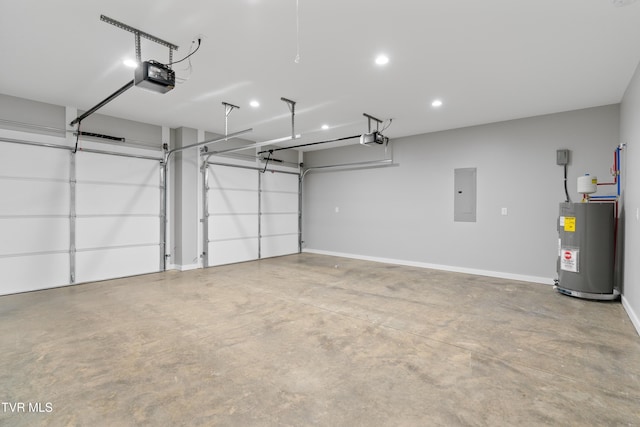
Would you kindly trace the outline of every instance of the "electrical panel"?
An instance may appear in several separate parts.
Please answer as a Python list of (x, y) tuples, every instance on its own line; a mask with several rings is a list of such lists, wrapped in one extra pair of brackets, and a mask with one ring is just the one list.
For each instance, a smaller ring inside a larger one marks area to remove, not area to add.
[(454, 222), (476, 222), (477, 200), (477, 168), (461, 168), (454, 170)]
[(557, 165), (567, 165), (569, 162), (569, 150), (567, 149), (558, 149), (557, 152)]

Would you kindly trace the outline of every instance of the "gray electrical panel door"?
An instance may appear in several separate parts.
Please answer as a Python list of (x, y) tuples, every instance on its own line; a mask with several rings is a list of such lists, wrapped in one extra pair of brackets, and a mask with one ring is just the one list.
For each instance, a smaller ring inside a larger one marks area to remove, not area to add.
[(461, 222), (476, 222), (476, 180), (477, 172), (476, 168), (460, 168), (454, 170), (454, 221)]

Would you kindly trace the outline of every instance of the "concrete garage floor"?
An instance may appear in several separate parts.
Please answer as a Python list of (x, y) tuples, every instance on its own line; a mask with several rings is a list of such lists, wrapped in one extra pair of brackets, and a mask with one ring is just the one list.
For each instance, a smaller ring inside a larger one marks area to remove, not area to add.
[[(619, 303), (590, 302), (556, 294), (549, 286), (308, 254), (303, 254), (182, 273), (170, 272), (10, 296), (0, 297), (0, 400), (11, 405), (0, 405), (0, 425), (169, 426), (285, 426), (568, 425), (640, 425), (640, 339)], [(22, 401), (26, 411), (11, 412)]]

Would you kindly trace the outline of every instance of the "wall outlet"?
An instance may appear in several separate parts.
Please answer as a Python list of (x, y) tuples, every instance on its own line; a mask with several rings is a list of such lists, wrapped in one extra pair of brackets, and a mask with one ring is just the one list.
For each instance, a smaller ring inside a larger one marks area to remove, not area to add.
[(339, 207), (335, 207), (335, 213), (339, 213)]
[(505, 207), (504, 206), (501, 210), (501, 215), (506, 216), (508, 213), (508, 209)]

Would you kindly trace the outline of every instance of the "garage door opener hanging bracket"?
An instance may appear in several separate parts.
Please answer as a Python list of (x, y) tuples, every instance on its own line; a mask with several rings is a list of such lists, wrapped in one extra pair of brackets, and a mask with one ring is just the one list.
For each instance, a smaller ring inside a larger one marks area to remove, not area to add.
[(368, 133), (371, 133), (371, 122), (373, 119), (376, 123), (376, 132), (380, 131), (379, 130), (379, 126), (382, 122), (383, 121), (370, 115), (366, 113), (363, 113), (363, 116), (367, 117), (368, 121)]
[[(175, 75), (171, 69), (171, 65), (173, 63), (173, 51), (178, 50), (178, 46), (174, 44), (161, 39), (150, 34), (101, 14), (100, 20), (107, 23), (134, 34), (135, 40), (136, 59), (138, 63), (138, 67), (136, 70), (136, 77), (127, 83), (119, 89), (75, 119), (70, 122), (70, 126), (79, 125), (86, 118), (111, 101), (132, 87), (136, 85), (158, 92), (164, 93), (169, 90), (173, 89), (175, 82)], [(165, 65), (155, 61), (141, 62), (141, 55), (140, 38), (142, 37), (169, 48), (169, 63)], [(158, 80), (157, 75), (163, 75), (168, 78)], [(149, 78), (151, 73), (157, 76), (153, 79)]]
[[(234, 109), (240, 109), (240, 107), (236, 105), (228, 103), (229, 102), (222, 102), (222, 104), (225, 108), (225, 141), (228, 136), (228, 120), (229, 116)], [(200, 153), (207, 153), (209, 148), (205, 145), (200, 148)], [(206, 158), (205, 160), (202, 167), (205, 168), (206, 162)]]
[(231, 112), (235, 109), (240, 109), (240, 107), (226, 102), (222, 102), (222, 104), (225, 108), (225, 136), (229, 135), (228, 134), (228, 118)]
[(296, 139), (295, 128), (295, 108), (296, 102), (281, 96), (281, 100), (286, 103), (291, 113), (291, 138), (292, 140)]
[[(296, 102), (281, 96), (281, 100), (286, 103), (291, 113), (291, 140), (296, 139), (295, 128), (295, 108)], [(261, 154), (268, 151), (268, 156), (262, 159), (265, 163), (264, 169), (260, 172), (265, 173), (267, 170), (267, 168), (270, 161), (283, 162), (277, 159), (273, 159), (272, 156), (274, 149), (270, 149), (268, 150), (261, 151), (257, 154)]]
[(135, 38), (136, 59), (140, 64), (141, 60), (141, 55), (140, 38), (143, 37), (151, 41), (166, 47), (169, 49), (169, 67), (173, 61), (173, 51), (178, 50), (178, 46), (136, 28), (123, 23), (107, 16), (101, 14), (100, 20), (115, 26), (126, 31), (133, 33)]

